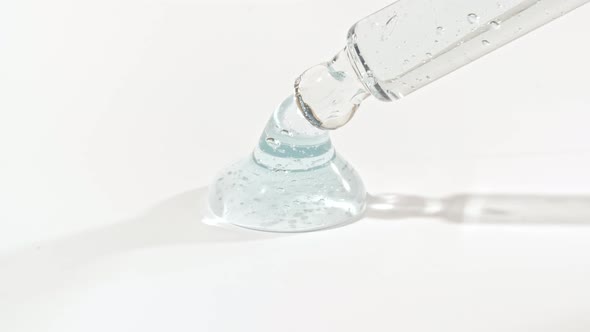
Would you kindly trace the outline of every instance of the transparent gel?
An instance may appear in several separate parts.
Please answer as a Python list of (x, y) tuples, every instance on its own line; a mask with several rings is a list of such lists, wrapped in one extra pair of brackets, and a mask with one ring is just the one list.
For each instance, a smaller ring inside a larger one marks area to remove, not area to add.
[(251, 229), (278, 232), (305, 232), (338, 226), (352, 222), (360, 218), (364, 212), (366, 197), (366, 190), (360, 177), (350, 164), (336, 153), (327, 131), (321, 130), (310, 124), (297, 109), (292, 95), (278, 107), (267, 124), (253, 153), (248, 157), (222, 171), (211, 186), (209, 193), (209, 203), (212, 213), (225, 222)]
[(392, 101), (403, 97), (521, 36), (586, 3), (590, 0), (398, 0), (389, 6), (359, 21), (350, 29), (345, 47), (329, 61), (312, 67), (299, 76), (294, 85), (294, 96), (287, 98), (273, 114), (251, 156), (225, 169), (211, 185), (209, 200), (213, 214), (228, 223), (252, 229), (277, 232), (305, 232), (338, 226), (360, 219), (366, 206), (366, 192), (362, 181), (351, 165), (336, 153), (326, 130), (339, 128), (350, 120), (364, 100), (372, 96), (381, 101)]

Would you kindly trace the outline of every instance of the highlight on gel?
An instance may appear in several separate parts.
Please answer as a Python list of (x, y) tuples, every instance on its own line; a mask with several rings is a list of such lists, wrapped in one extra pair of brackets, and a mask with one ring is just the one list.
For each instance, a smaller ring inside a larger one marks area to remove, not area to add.
[(365, 208), (366, 193), (361, 179), (352, 167), (336, 153), (326, 130), (340, 128), (350, 121), (363, 101), (371, 96), (382, 101), (391, 101), (402, 98), (457, 69), (586, 3), (590, 0), (455, 0), (451, 2), (443, 0), (398, 0), (385, 8), (358, 21), (349, 31), (346, 46), (329, 61), (312, 67), (300, 75), (295, 81), (293, 97), (289, 97), (274, 113), (267, 125), (253, 154), (248, 158), (231, 166), (222, 172), (211, 187), (209, 200), (211, 209), (215, 215), (227, 222), (252, 229), (281, 232), (295, 232), (316, 230), (344, 224), (360, 218)]
[(239, 226), (252, 229), (277, 232), (302, 232), (323, 229), (349, 223), (361, 217), (365, 207), (366, 191), (361, 179), (352, 166), (336, 153), (328, 133), (311, 125), (297, 109), (293, 96), (289, 96), (276, 110), (268, 122), (253, 153), (243, 160), (224, 169), (210, 187), (209, 204), (214, 215), (226, 222)]

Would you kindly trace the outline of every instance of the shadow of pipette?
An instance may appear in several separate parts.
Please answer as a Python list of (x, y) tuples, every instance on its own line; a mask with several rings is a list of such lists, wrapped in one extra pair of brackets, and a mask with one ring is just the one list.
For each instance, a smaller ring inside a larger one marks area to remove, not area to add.
[(437, 218), (452, 222), (466, 224), (495, 224), (518, 225), (590, 225), (590, 195), (548, 195), (526, 194), (464, 194), (454, 195), (443, 198), (429, 198), (425, 197), (393, 194), (387, 194), (369, 195), (367, 205), (366, 217), (391, 220), (396, 220), (417, 217), (424, 217)]
[[(50, 283), (59, 282), (60, 277), (82, 265), (89, 264), (105, 256), (123, 254), (137, 250), (179, 245), (199, 246), (204, 243), (250, 241), (265, 240), (288, 235), (247, 230), (218, 223), (211, 225), (212, 219), (208, 219), (207, 188), (201, 188), (177, 195), (164, 201), (140, 216), (97, 229), (74, 234), (42, 243), (0, 256), (0, 278), (1, 282), (0, 295), (19, 291), (10, 287), (15, 284), (25, 285), (30, 293)], [(440, 199), (396, 194), (368, 195), (367, 208), (364, 217), (392, 220), (398, 220), (419, 217), (430, 217), (465, 224), (504, 224), (537, 225), (549, 224), (566, 225), (590, 225), (590, 196), (563, 196), (480, 194), (455, 195)]]

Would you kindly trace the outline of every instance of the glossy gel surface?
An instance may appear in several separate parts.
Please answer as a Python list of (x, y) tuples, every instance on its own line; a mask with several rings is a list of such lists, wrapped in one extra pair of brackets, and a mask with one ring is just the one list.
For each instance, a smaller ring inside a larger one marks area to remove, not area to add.
[(282, 103), (270, 119), (252, 155), (222, 171), (211, 187), (209, 195), (210, 207), (214, 215), (232, 224), (251, 229), (278, 232), (300, 232), (317, 230), (336, 226), (352, 222), (360, 218), (365, 208), (366, 192), (362, 181), (354, 169), (336, 153), (327, 132), (311, 125), (298, 110), (291, 95)]

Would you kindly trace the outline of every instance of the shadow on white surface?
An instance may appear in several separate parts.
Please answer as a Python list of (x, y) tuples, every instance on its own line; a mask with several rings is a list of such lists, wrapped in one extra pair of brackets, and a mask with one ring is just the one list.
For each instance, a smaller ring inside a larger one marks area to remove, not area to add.
[(213, 219), (210, 219), (207, 204), (207, 188), (203, 187), (179, 194), (160, 203), (138, 217), (123, 221), (101, 228), (74, 234), (44, 242), (0, 255), (0, 275), (4, 285), (0, 289), (0, 295), (11, 289), (10, 285), (24, 279), (30, 279), (29, 287), (36, 288), (53, 281), (51, 276), (56, 276), (82, 265), (89, 264), (105, 256), (123, 254), (137, 250), (186, 244), (193, 245), (216, 242), (253, 241), (274, 238), (286, 235), (252, 231), (228, 225), (218, 224), (212, 225)]
[(404, 219), (416, 217), (438, 218), (446, 221), (465, 224), (545, 225), (590, 225), (590, 195), (550, 195), (528, 194), (464, 194), (454, 195), (442, 198), (433, 198), (387, 193), (384, 194), (369, 195), (366, 217), (389, 220)]
[[(59, 282), (59, 276), (107, 256), (124, 254), (137, 250), (180, 245), (198, 246), (205, 243), (222, 242), (255, 241), (290, 235), (252, 231), (221, 224), (211, 225), (204, 223), (208, 220), (207, 188), (199, 188), (173, 197), (150, 209), (141, 216), (98, 229), (88, 231), (49, 241), (0, 256), (0, 272), (4, 286), (0, 294), (16, 291), (9, 285), (26, 281), (30, 292), (42, 288), (49, 283)], [(499, 195), (484, 195), (468, 194), (451, 196), (441, 199), (392, 194), (369, 195), (367, 210), (364, 217), (388, 220), (398, 220), (412, 218), (435, 218), (463, 224), (574, 225), (590, 225), (590, 196)]]
[[(162, 202), (138, 217), (110, 225), (99, 229), (91, 230), (42, 243), (0, 256), (0, 267), (45, 264), (50, 261), (52, 267), (71, 267), (93, 261), (99, 257), (142, 249), (185, 244), (198, 245), (203, 243), (263, 240), (290, 235), (285, 234), (258, 232), (215, 222), (210, 218), (207, 206), (207, 188), (203, 187), (179, 194)], [(534, 225), (550, 224), (557, 225), (590, 224), (590, 195), (569, 195), (465, 194), (436, 198), (386, 193), (368, 196), (367, 210), (363, 218), (394, 220), (413, 218), (436, 218), (452, 222), (468, 224), (503, 224)]]

